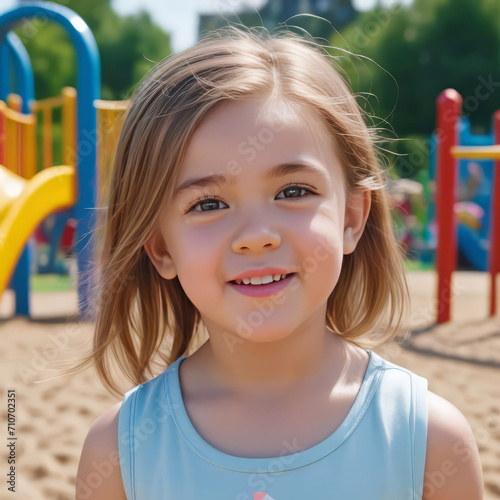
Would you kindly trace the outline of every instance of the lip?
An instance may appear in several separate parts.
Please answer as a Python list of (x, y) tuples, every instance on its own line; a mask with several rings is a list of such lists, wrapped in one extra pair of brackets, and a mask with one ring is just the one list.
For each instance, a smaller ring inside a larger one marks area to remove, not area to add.
[(230, 279), (229, 281), (242, 280), (245, 278), (249, 279), (252, 277), (261, 277), (269, 275), (284, 274), (289, 274), (293, 271), (288, 271), (282, 268), (272, 267), (267, 267), (263, 268), (251, 270), (248, 270)]
[[(276, 294), (282, 290), (294, 279), (296, 275), (295, 274), (279, 281), (274, 281), (270, 283), (261, 285), (245, 285), (243, 284), (227, 283), (237, 291), (245, 295), (253, 297), (267, 297)], [(288, 273), (280, 273), (283, 274), (290, 274)], [(274, 274), (280, 274), (279, 272)]]

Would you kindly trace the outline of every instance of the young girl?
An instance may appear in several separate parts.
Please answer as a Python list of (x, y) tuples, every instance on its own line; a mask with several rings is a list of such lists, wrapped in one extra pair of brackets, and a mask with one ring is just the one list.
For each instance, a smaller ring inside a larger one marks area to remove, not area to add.
[(478, 452), (469, 424), (455, 407), (427, 390), (427, 380), (386, 360), (370, 350), (396, 337), (408, 298), (401, 253), (393, 235), (382, 170), (375, 154), (375, 136), (365, 123), (360, 107), (322, 46), (290, 32), (274, 34), (231, 27), (207, 34), (193, 47), (166, 59), (152, 70), (139, 87), (129, 107), (117, 149), (99, 269), (99, 298), (92, 358), (101, 381), (115, 394), (121, 394), (113, 376), (114, 361), (135, 387), (94, 423), (84, 444), (78, 472), (76, 499), (179, 500), (352, 500), (481, 499), (482, 481)]

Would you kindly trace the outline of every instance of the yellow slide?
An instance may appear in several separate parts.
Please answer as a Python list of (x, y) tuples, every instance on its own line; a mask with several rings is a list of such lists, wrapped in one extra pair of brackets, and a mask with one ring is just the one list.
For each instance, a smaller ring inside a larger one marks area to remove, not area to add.
[(54, 212), (72, 207), (76, 200), (76, 180), (74, 166), (62, 166), (46, 168), (28, 180), (17, 175), (0, 164), (0, 296), (8, 285), (12, 275), (26, 243), (41, 222), (49, 215)]

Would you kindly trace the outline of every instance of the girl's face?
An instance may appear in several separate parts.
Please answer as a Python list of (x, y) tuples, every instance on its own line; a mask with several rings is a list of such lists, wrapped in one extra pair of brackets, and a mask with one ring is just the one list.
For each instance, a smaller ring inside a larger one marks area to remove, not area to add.
[[(325, 329), (326, 303), (339, 278), (343, 255), (353, 251), (364, 227), (370, 206), (369, 191), (355, 192), (346, 211), (346, 195), (341, 164), (323, 128), (309, 115), (299, 117), (289, 109), (284, 123), (275, 123), (264, 100), (253, 99), (225, 103), (208, 116), (195, 133), (188, 147), (174, 191), (194, 180), (199, 182), (173, 196), (162, 219), (159, 235), (146, 244), (147, 253), (163, 278), (172, 279), (177, 275), (186, 294), (199, 311), (210, 335), (220, 335), (224, 338), (257, 342), (270, 342), (314, 328)], [(254, 297), (241, 293), (229, 282), (242, 273), (274, 266), (288, 273), (296, 273), (282, 290), (266, 297)], [(215, 175), (221, 176), (219, 185), (200, 180)], [(290, 165), (277, 171), (279, 165)]]

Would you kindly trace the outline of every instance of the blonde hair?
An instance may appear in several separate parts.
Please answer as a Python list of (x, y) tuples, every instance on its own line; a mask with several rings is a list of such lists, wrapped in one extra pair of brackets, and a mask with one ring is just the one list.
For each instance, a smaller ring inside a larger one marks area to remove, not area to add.
[(198, 310), (185, 293), (178, 278), (168, 280), (161, 277), (147, 255), (143, 245), (158, 231), (161, 215), (171, 196), (183, 157), (196, 128), (220, 104), (232, 100), (244, 100), (256, 95), (277, 96), (288, 103), (310, 111), (337, 146), (343, 164), (347, 195), (360, 185), (371, 190), (371, 207), (365, 229), (353, 253), (344, 256), (340, 277), (327, 302), (326, 325), (349, 341), (366, 348), (376, 347), (390, 340), (397, 334), (409, 297), (404, 271), (402, 251), (394, 237), (389, 203), (385, 189), (384, 173), (376, 153), (376, 136), (364, 121), (364, 113), (326, 50), (315, 41), (288, 31), (275, 33), (230, 26), (207, 33), (192, 47), (169, 57), (155, 66), (141, 82), (129, 105), (117, 148), (101, 247), (98, 252), (95, 330), (92, 353), (76, 369), (92, 363), (96, 366), (98, 378), (111, 393), (120, 394), (111, 369), (113, 358), (122, 373), (135, 385), (146, 382), (156, 355), (160, 356), (164, 368), (188, 353), (198, 335), (202, 321)]

